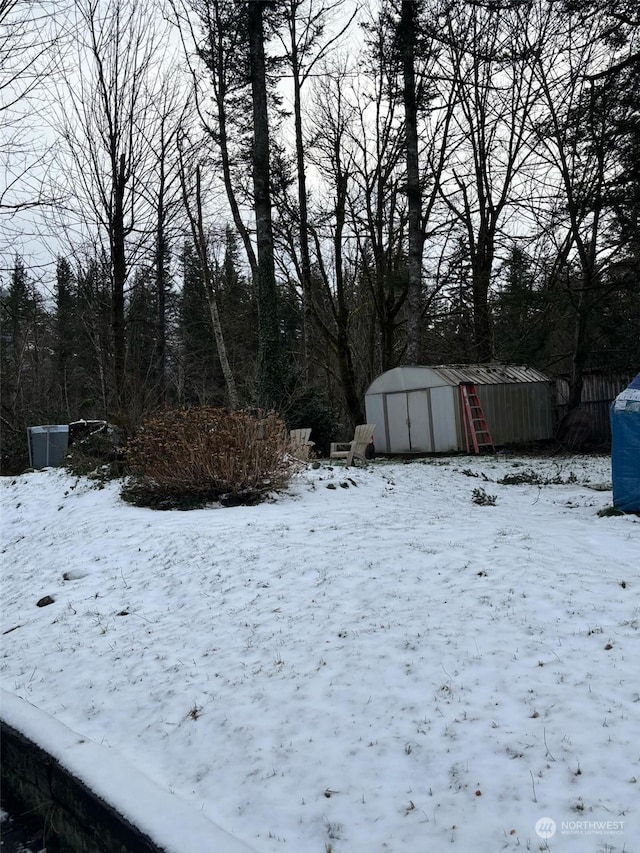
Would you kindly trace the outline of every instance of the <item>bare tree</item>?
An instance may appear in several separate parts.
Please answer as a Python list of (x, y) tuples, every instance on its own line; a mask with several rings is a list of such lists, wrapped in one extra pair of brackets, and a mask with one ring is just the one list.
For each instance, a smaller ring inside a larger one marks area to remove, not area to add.
[(352, 230), (359, 248), (362, 276), (368, 287), (377, 327), (377, 340), (372, 348), (371, 369), (376, 373), (398, 365), (406, 345), (398, 333), (404, 318), (401, 312), (407, 298), (408, 282), (406, 259), (406, 237), (407, 219), (402, 162), (404, 144), (400, 103), (397, 94), (397, 64), (388, 44), (389, 33), (384, 30), (385, 20), (379, 20), (369, 31), (369, 60), (353, 87), (352, 119), (347, 126), (347, 137), (352, 154), (350, 183), (348, 197)]
[(0, 252), (7, 252), (7, 260), (0, 264), (7, 271), (11, 269), (16, 248), (16, 239), (20, 240), (30, 210), (55, 203), (57, 197), (49, 191), (46, 180), (53, 140), (45, 131), (42, 113), (47, 104), (47, 85), (56, 71), (56, 54), (53, 48), (56, 41), (55, 16), (63, 4), (54, 0), (37, 4), (18, 0), (0, 0)]
[(292, 78), (296, 168), (297, 174), (297, 209), (299, 249), (299, 271), (302, 294), (303, 320), (303, 338), (302, 373), (309, 380), (312, 368), (312, 331), (314, 324), (312, 289), (313, 285), (309, 231), (307, 172), (303, 128), (303, 90), (315, 73), (320, 64), (348, 30), (357, 14), (356, 10), (351, 11), (344, 23), (331, 35), (327, 34), (328, 25), (343, 8), (345, 0), (334, 0), (328, 2), (309, 0), (288, 0), (282, 6), (283, 26), (276, 29)]
[[(569, 409), (577, 407), (581, 400), (584, 370), (593, 346), (594, 321), (603, 298), (613, 285), (605, 272), (621, 238), (616, 232), (610, 204), (612, 186), (617, 176), (616, 124), (622, 117), (616, 114), (614, 94), (606, 84), (605, 75), (593, 74), (617, 63), (603, 37), (602, 23), (590, 16), (585, 25), (579, 27), (571, 14), (558, 16), (550, 3), (544, 6), (544, 50), (536, 51), (535, 75), (543, 94), (544, 110), (535, 125), (538, 155), (542, 161), (537, 173), (540, 196), (546, 200), (539, 214), (555, 247), (554, 264), (548, 275), (550, 287), (564, 287), (572, 317), (571, 339), (567, 342), (570, 355), (570, 384)], [(627, 118), (633, 118), (633, 106), (626, 104)]]
[[(235, 226), (245, 248), (257, 296), (259, 333), (257, 394), (259, 405), (273, 408), (282, 399), (284, 380), (278, 314), (278, 293), (276, 283), (272, 216), (269, 107), (265, 25), (265, 8), (272, 6), (264, 0), (231, 4), (216, 0), (171, 0), (171, 6), (188, 54), (190, 40), (209, 75), (202, 81), (197, 66), (192, 66), (196, 108), (206, 130), (217, 151), (227, 198)], [(242, 205), (252, 207), (255, 219), (255, 248), (250, 229), (242, 214)], [(247, 171), (252, 175), (251, 189), (245, 185)], [(194, 13), (200, 29), (199, 33), (190, 13)], [(240, 140), (240, 145), (233, 145), (233, 136)]]
[(146, 170), (139, 183), (141, 195), (153, 215), (154, 231), (152, 254), (156, 305), (155, 346), (155, 380), (158, 402), (165, 403), (167, 395), (167, 296), (171, 287), (170, 264), (170, 249), (173, 241), (184, 226), (180, 172), (176, 151), (179, 133), (192, 102), (186, 95), (184, 83), (175, 64), (164, 72), (160, 90), (152, 93), (149, 102), (148, 126), (143, 128), (149, 152)]
[(242, 242), (253, 278), (257, 276), (257, 258), (249, 225), (244, 216), (245, 207), (252, 205), (247, 177), (251, 136), (248, 41), (244, 8), (242, 3), (229, 3), (222, 0), (169, 0), (173, 21), (179, 31), (192, 85), (192, 95), (196, 114), (211, 144), (211, 165), (219, 173), (235, 228)]
[(353, 303), (353, 287), (357, 272), (353, 269), (347, 270), (345, 247), (347, 234), (348, 192), (353, 173), (353, 155), (350, 132), (354, 118), (354, 110), (346, 96), (346, 70), (343, 66), (332, 72), (328, 68), (322, 78), (318, 80), (314, 97), (315, 107), (311, 120), (314, 144), (309, 156), (327, 185), (327, 194), (321, 203), (324, 214), (316, 213), (312, 233), (315, 245), (316, 268), (321, 284), (321, 291), (314, 300), (314, 310), (322, 332), (334, 357), (345, 407), (352, 424), (362, 422), (364, 415), (361, 392), (362, 384), (357, 375), (353, 331), (354, 318)]
[(407, 346), (405, 360), (407, 364), (418, 364), (420, 351), (422, 307), (422, 259), (424, 236), (421, 220), (422, 216), (422, 198), (420, 176), (418, 133), (418, 98), (416, 84), (416, 44), (418, 23), (417, 18), (418, 4), (413, 0), (403, 0), (398, 30), (398, 38), (402, 61), (402, 87), (405, 118), (404, 123), (406, 168), (406, 190), (408, 209), (408, 246), (407, 261), (408, 273), (407, 296), (408, 305), (407, 320)]
[[(353, 231), (368, 238), (362, 253), (363, 271), (371, 285), (373, 301), (380, 325), (382, 351), (378, 370), (393, 367), (401, 361), (416, 363), (424, 356), (423, 319), (429, 312), (434, 293), (424, 282), (423, 259), (425, 240), (434, 238), (446, 224), (446, 216), (438, 209), (443, 171), (448, 160), (448, 135), (456, 102), (455, 88), (451, 80), (443, 77), (438, 61), (439, 46), (422, 15), (420, 3), (397, 3), (392, 1), (383, 5), (379, 16), (367, 28), (367, 62), (360, 75), (359, 124), (352, 143), (358, 151), (356, 178), (362, 193), (361, 211), (353, 214), (362, 217)], [(371, 271), (370, 257), (375, 261)]]
[(202, 195), (201, 168), (197, 162), (191, 170), (187, 164), (184, 149), (184, 136), (179, 140), (180, 160), (180, 178), (184, 205), (189, 221), (193, 242), (197, 252), (204, 282), (216, 347), (227, 391), (230, 408), (235, 409), (239, 408), (239, 397), (234, 377), (227, 354), (227, 350), (220, 318), (214, 279), (209, 258), (208, 242), (205, 230)]
[(525, 180), (527, 162), (531, 155), (531, 116), (539, 97), (539, 88), (533, 73), (533, 56), (530, 46), (532, 40), (540, 47), (532, 4), (486, 5), (454, 2), (448, 11), (445, 34), (441, 39), (447, 52), (442, 59), (444, 72), (455, 81), (455, 102), (449, 142), (449, 158), (440, 189), (441, 195), (450, 212), (464, 231), (471, 258), (475, 359), (480, 362), (491, 361), (493, 350), (489, 296), (497, 247), (507, 210), (515, 210), (521, 190), (517, 183)]
[(150, 212), (140, 192), (140, 181), (149, 157), (147, 128), (151, 117), (150, 109), (159, 60), (159, 36), (154, 18), (148, 16), (146, 7), (137, 0), (75, 0), (70, 25), (74, 29), (76, 52), (66, 74), (66, 89), (61, 94), (62, 123), (67, 155), (73, 168), (67, 173), (72, 182), (78, 224), (91, 231), (96, 229), (104, 238), (104, 251), (109, 263), (112, 295), (113, 377), (114, 404), (119, 411), (126, 406), (126, 340), (125, 301), (129, 274), (141, 244), (140, 235), (150, 233)]

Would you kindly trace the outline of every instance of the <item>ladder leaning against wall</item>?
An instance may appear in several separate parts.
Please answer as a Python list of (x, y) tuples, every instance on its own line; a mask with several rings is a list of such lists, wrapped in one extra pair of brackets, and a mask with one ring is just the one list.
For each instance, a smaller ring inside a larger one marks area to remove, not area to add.
[(471, 452), (472, 447), (475, 454), (479, 454), (482, 449), (487, 449), (491, 452), (495, 452), (492, 437), (478, 396), (476, 386), (472, 383), (461, 383), (459, 387), (461, 400), (467, 454)]

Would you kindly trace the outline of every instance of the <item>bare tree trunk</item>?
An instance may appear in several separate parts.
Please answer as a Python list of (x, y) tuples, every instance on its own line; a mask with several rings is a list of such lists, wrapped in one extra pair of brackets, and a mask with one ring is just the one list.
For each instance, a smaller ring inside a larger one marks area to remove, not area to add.
[(122, 409), (125, 405), (126, 335), (124, 290), (127, 277), (127, 267), (125, 247), (126, 239), (126, 230), (124, 220), (124, 199), (127, 180), (125, 155), (123, 154), (115, 161), (116, 167), (113, 182), (113, 216), (110, 226), (110, 238), (112, 282), (112, 321), (114, 368), (114, 388), (118, 409)]
[(569, 395), (567, 403), (568, 412), (581, 405), (584, 374), (585, 367), (589, 351), (588, 318), (588, 297), (584, 290), (578, 296), (574, 321), (571, 366), (569, 385)]
[(220, 319), (215, 290), (209, 259), (206, 236), (204, 228), (202, 200), (200, 167), (196, 166), (195, 207), (195, 212), (190, 208), (186, 174), (184, 164), (181, 159), (181, 180), (184, 204), (189, 220), (193, 239), (199, 257), (216, 345), (217, 352), (227, 391), (229, 407), (235, 409), (239, 408), (239, 397), (235, 380), (228, 357), (225, 341)]
[[(196, 84), (194, 90), (198, 113), (203, 127), (220, 152), (223, 181), (234, 224), (243, 244), (254, 282), (257, 278), (258, 263), (249, 230), (242, 217), (233, 177), (231, 145), (234, 135), (232, 96), (237, 95), (237, 73), (238, 55), (242, 55), (246, 47), (244, 40), (246, 34), (239, 26), (243, 12), (225, 0), (209, 0), (204, 4), (194, 6), (206, 35), (208, 51), (205, 61), (210, 72), (215, 104), (215, 125), (211, 125), (207, 112), (202, 109)], [(172, 6), (177, 6), (176, 0), (169, 0)], [(177, 21), (181, 21), (181, 16), (176, 14)], [(196, 72), (192, 70), (195, 81)]]
[(166, 401), (166, 284), (167, 241), (165, 234), (164, 164), (162, 161), (160, 167), (160, 184), (157, 203), (156, 218), (155, 273), (156, 309), (156, 377), (159, 401), (163, 406)]
[(302, 89), (313, 69), (326, 55), (332, 45), (339, 41), (351, 24), (355, 16), (355, 11), (339, 30), (327, 39), (325, 34), (327, 20), (331, 11), (341, 6), (341, 0), (337, 0), (316, 6), (312, 0), (290, 0), (285, 4), (288, 29), (288, 44), (280, 37), (291, 68), (293, 87), (296, 163), (297, 171), (299, 247), (300, 260), (295, 262), (299, 273), (302, 296), (302, 333), (303, 337), (302, 370), (304, 378), (309, 381), (313, 372), (314, 320), (313, 301), (314, 297), (310, 253), (310, 239), (306, 174), (306, 161), (303, 135), (302, 112)]
[(490, 309), (488, 296), (491, 282), (491, 275), (494, 259), (494, 248), (492, 236), (481, 228), (472, 255), (472, 288), (474, 344), (474, 358), (479, 363), (485, 363), (490, 362), (493, 356), (493, 346)]
[(283, 397), (283, 375), (278, 317), (278, 297), (275, 278), (274, 244), (271, 209), (269, 124), (268, 119), (263, 13), (264, 1), (247, 3), (253, 116), (253, 175), (258, 263), (256, 288), (258, 307), (259, 341), (258, 346), (258, 403), (265, 408), (276, 408)]
[(309, 242), (308, 213), (304, 148), (302, 130), (301, 84), (296, 41), (294, 28), (292, 35), (292, 56), (291, 61), (293, 73), (294, 97), (295, 138), (298, 187), (300, 258), (300, 270), (302, 293), (303, 323), (303, 348), (302, 367), (304, 379), (308, 382), (311, 377), (313, 359), (311, 355), (313, 326), (312, 281)]
[(220, 320), (218, 306), (209, 263), (203, 221), (200, 175), (200, 171), (198, 166), (196, 178), (197, 230), (197, 238), (206, 291), (218, 354), (229, 397), (229, 407), (236, 410), (239, 406), (239, 398), (233, 373), (228, 358), (224, 337)]
[[(333, 324), (327, 323), (317, 311), (320, 326), (337, 359), (339, 376), (348, 414), (353, 426), (364, 421), (364, 413), (354, 367), (350, 329), (350, 319), (351, 315), (345, 290), (343, 255), (343, 233), (345, 222), (348, 175), (342, 171), (338, 152), (336, 158), (336, 177), (335, 231), (333, 241), (334, 259), (335, 297), (333, 296), (329, 276), (322, 261), (322, 253), (317, 234), (315, 236), (320, 269), (326, 296), (330, 305)], [(335, 140), (337, 152), (339, 139)]]
[(347, 180), (349, 176), (345, 173), (338, 175), (336, 215), (336, 227), (334, 241), (334, 247), (337, 305), (336, 317), (337, 323), (337, 353), (340, 372), (347, 407), (354, 424), (364, 421), (364, 414), (360, 395), (358, 391), (353, 361), (349, 331), (349, 310), (345, 296), (344, 269), (342, 253), (343, 231), (346, 214)]
[(405, 117), (406, 185), (408, 208), (408, 234), (407, 343), (405, 355), (405, 364), (418, 364), (420, 356), (420, 348), (422, 309), (422, 259), (424, 239), (421, 220), (422, 216), (422, 199), (421, 195), (418, 150), (417, 107), (416, 99), (415, 68), (416, 4), (415, 0), (403, 0), (399, 31), (401, 44), (403, 71), (403, 96)]

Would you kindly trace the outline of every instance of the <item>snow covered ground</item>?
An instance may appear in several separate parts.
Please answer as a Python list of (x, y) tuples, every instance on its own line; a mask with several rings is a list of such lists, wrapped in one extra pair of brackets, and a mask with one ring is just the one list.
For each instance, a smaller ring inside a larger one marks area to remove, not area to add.
[[(430, 459), (407, 463), (378, 460), (362, 469), (322, 466), (297, 475), (288, 492), (261, 506), (161, 512), (124, 505), (116, 482), (101, 490), (58, 469), (2, 479), (2, 636), (0, 671), (4, 710), (48, 743), (61, 743), (60, 727), (109, 758), (76, 759), (90, 781), (120, 789), (131, 765), (151, 786), (124, 785), (132, 816), (136, 800), (154, 790), (183, 825), (183, 846), (163, 825), (161, 807), (153, 834), (177, 853), (215, 849), (207, 835), (214, 823), (258, 853), (424, 853), (449, 849), (470, 853), (542, 849), (561, 853), (640, 852), (640, 517), (597, 517), (611, 502), (609, 457), (528, 458), (499, 455), (495, 457)], [(532, 473), (555, 484), (500, 484), (499, 479)], [(46, 595), (53, 604), (35, 606)]]

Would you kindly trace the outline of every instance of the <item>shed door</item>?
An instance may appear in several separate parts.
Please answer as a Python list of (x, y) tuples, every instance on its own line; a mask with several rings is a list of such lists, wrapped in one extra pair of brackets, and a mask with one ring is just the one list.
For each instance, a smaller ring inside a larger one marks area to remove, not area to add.
[(430, 452), (434, 449), (433, 445), (429, 399), (429, 389), (410, 391), (407, 395), (409, 440), (411, 452)]
[(386, 395), (386, 408), (388, 427), (389, 451), (395, 453), (429, 452), (433, 450), (432, 431), (428, 389), (414, 391), (390, 393)]
[(431, 389), (432, 416), (434, 452), (449, 452), (463, 449), (462, 436), (458, 433), (462, 426), (456, 421), (460, 419), (459, 410), (459, 392), (457, 386), (444, 386)]
[(411, 448), (409, 432), (409, 423), (407, 403), (407, 395), (404, 391), (395, 393), (388, 393), (386, 396), (386, 401), (388, 428), (389, 450), (393, 453), (397, 453), (410, 452)]

